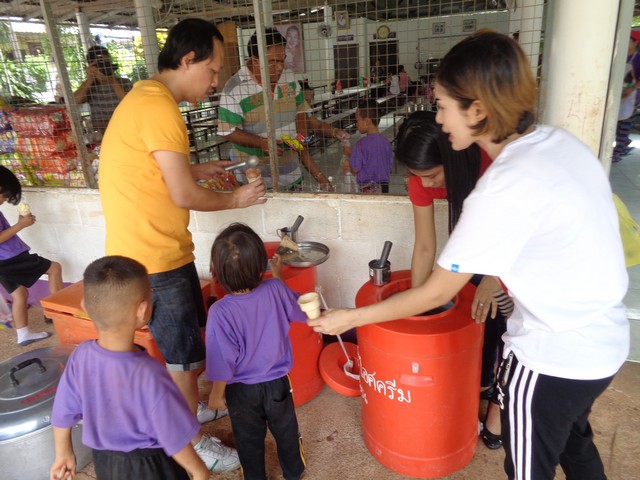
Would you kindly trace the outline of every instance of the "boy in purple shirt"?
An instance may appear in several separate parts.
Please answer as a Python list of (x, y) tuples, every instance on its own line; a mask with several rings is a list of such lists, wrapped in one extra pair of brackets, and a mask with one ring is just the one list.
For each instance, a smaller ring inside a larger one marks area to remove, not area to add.
[[(298, 480), (306, 468), (288, 375), (292, 365), (292, 350), (288, 335), (290, 321), (306, 322), (306, 316), (297, 304), (298, 294), (289, 289), (281, 280), (282, 260), (279, 256), (269, 261), (264, 244), (257, 234), (248, 226), (235, 222), (218, 235), (212, 247), (211, 260), (212, 275), (229, 294), (213, 304), (209, 311), (206, 332), (207, 362), (207, 378), (213, 383), (208, 406), (215, 409), (228, 409), (237, 448), (245, 480), (265, 480), (265, 437), (267, 425), (276, 441), (279, 460), (286, 480)], [(263, 280), (269, 262), (272, 269), (273, 279)]]
[(358, 133), (367, 135), (359, 139), (351, 151), (347, 147), (345, 154), (350, 155), (349, 162), (351, 170), (356, 176), (356, 180), (361, 193), (389, 193), (389, 181), (393, 160), (393, 147), (387, 138), (379, 132), (378, 127), (379, 122), (378, 105), (374, 99), (369, 99), (360, 103), (356, 111), (356, 118)]
[(189, 480), (189, 473), (197, 480), (209, 479), (210, 472), (195, 451), (191, 443), (201, 426), (162, 363), (148, 356), (145, 350), (134, 344), (134, 331), (147, 324), (151, 316), (151, 288), (146, 268), (135, 260), (119, 256), (107, 256), (92, 262), (84, 272), (84, 296), (82, 304), (98, 330), (98, 340), (83, 341), (71, 354), (59, 383), (53, 406), (52, 419), (56, 457), (50, 471), (50, 480), (73, 478), (76, 467), (71, 438), (71, 429), (79, 420), (83, 420), (83, 443), (92, 449), (97, 479), (102, 480), (128, 479), (145, 480)]
[[(49, 332), (31, 332), (28, 327), (28, 289), (44, 274), (48, 274), (48, 281), (51, 294), (56, 292), (63, 287), (61, 265), (38, 255), (29, 253), (30, 247), (18, 237), (17, 233), (35, 223), (36, 217), (28, 212), (19, 216), (17, 223), (12, 227), (0, 211), (0, 283), (12, 297), (12, 314), (16, 329), (18, 345), (24, 346), (49, 337)], [(4, 166), (0, 166), (0, 205), (6, 202), (16, 205), (21, 201), (21, 186), (16, 176)]]

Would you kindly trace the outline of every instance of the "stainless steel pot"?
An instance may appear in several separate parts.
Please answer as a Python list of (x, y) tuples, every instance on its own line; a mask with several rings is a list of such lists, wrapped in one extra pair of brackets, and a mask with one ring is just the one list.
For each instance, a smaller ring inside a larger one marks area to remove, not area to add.
[[(69, 356), (75, 346), (70, 344), (31, 350), (0, 363), (0, 462), (3, 480), (44, 480), (49, 478), (49, 470), (55, 457), (52, 428), (50, 421), (53, 401), (62, 372)], [(82, 427), (78, 425), (71, 430), (78, 471), (92, 460), (92, 451), (81, 443)]]

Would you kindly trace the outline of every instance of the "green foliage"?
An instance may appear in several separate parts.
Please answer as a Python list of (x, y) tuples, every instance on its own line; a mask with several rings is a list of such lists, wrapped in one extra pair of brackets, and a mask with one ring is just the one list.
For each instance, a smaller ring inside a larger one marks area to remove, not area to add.
[(2, 91), (12, 98), (19, 97), (29, 102), (39, 102), (43, 100), (39, 94), (48, 90), (49, 84), (51, 63), (46, 55), (39, 55), (37, 56), (26, 56), (22, 62), (5, 59), (0, 68)]

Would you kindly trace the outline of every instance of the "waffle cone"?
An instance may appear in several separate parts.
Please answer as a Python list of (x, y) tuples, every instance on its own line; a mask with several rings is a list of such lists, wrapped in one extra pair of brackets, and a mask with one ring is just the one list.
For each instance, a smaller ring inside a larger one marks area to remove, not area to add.
[(280, 246), (293, 251), (299, 251), (299, 247), (298, 246), (288, 235), (284, 235), (281, 241), (281, 242)]

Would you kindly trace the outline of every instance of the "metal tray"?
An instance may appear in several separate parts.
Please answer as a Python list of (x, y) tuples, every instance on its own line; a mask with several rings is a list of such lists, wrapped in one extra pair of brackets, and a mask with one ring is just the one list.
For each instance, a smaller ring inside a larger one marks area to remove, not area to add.
[(330, 249), (325, 245), (317, 242), (307, 241), (302, 242), (298, 242), (299, 252), (289, 251), (282, 255), (284, 265), (295, 267), (308, 267), (318, 265), (326, 261), (329, 257)]

